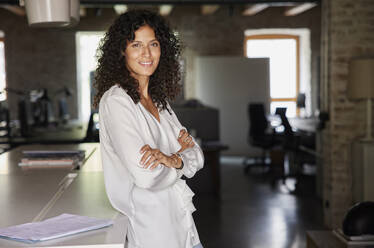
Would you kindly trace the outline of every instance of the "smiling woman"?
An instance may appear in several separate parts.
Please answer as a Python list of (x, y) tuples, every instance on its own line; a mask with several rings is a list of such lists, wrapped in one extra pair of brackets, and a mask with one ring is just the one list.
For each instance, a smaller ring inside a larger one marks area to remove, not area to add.
[(191, 178), (203, 167), (204, 161), (202, 150), (181, 124), (167, 101), (174, 99), (179, 90), (180, 73), (179, 68), (179, 42), (162, 17), (149, 11), (135, 10), (121, 15), (110, 28), (101, 43), (96, 80), (97, 89), (96, 104), (99, 103), (100, 141), (106, 189), (111, 205), (129, 218), (126, 248), (202, 248), (192, 215), (195, 210), (192, 200), (194, 194), (181, 177)]

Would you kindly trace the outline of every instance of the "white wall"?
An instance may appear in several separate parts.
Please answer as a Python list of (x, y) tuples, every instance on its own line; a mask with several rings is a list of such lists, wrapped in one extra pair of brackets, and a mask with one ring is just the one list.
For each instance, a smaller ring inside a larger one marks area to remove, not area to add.
[(211, 56), (207, 57), (197, 57), (195, 62), (196, 80), (196, 97), (205, 104), (219, 109), (220, 113), (220, 131), (222, 143), (226, 144), (231, 148), (223, 154), (230, 155), (255, 155), (259, 154), (260, 150), (256, 148), (250, 148), (247, 142), (247, 137), (249, 128), (247, 108), (249, 102), (260, 102), (269, 103), (269, 62), (267, 58), (258, 58), (252, 59), (241, 57), (228, 57)]

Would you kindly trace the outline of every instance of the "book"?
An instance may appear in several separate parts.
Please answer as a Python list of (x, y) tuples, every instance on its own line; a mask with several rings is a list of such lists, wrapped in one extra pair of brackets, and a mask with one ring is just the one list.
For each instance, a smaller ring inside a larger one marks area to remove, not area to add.
[(24, 159), (25, 158), (53, 158), (59, 157), (57, 158), (68, 157), (77, 157), (83, 159), (84, 159), (85, 155), (85, 151), (83, 150), (26, 150), (22, 151)]
[(28, 167), (29, 168), (71, 168), (69, 169), (79, 168), (82, 163), (83, 162), (76, 159), (37, 159), (39, 158), (33, 159), (23, 158), (17, 165), (24, 168)]
[(75, 163), (78, 163), (78, 160), (74, 159), (21, 159), (21, 163), (27, 164), (30, 165), (44, 164), (48, 164), (53, 165), (53, 164), (60, 165), (71, 165)]
[(65, 213), (55, 217), (50, 218), (40, 222), (27, 223), (19, 225), (4, 228), (0, 228), (0, 238), (8, 239), (28, 243), (34, 243), (58, 238), (107, 227), (114, 224), (112, 220), (83, 216), (68, 214)]
[(23, 153), (23, 157), (18, 165), (23, 168), (62, 168), (79, 169), (83, 162), (85, 158), (85, 150), (25, 150), (21, 152)]

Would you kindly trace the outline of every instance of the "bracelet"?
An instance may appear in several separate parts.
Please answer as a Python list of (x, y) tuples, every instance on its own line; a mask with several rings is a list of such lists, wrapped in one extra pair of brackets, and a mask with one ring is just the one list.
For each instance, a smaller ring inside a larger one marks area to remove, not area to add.
[(184, 163), (182, 157), (179, 153), (176, 153), (172, 155), (175, 155), (181, 159), (181, 167), (175, 169), (181, 170), (184, 166)]

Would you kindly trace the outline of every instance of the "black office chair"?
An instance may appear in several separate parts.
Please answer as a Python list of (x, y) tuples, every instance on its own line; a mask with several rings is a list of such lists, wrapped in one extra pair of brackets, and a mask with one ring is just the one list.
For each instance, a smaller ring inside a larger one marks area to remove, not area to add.
[[(306, 164), (315, 164), (315, 156), (308, 151), (308, 149), (315, 150), (315, 143), (310, 137), (298, 132), (294, 132), (292, 128), (286, 115), (287, 108), (276, 108), (276, 114), (281, 118), (281, 124), (284, 128), (283, 137), (284, 137), (282, 145), (285, 152), (289, 153), (291, 155), (294, 166), (295, 171), (290, 171), (289, 175), (284, 175), (283, 182), (286, 177), (292, 177), (296, 178), (296, 183), (300, 185), (300, 180), (303, 175), (303, 166)], [(298, 188), (296, 184), (296, 189)]]
[[(269, 166), (269, 163), (266, 163), (266, 159), (269, 151), (276, 145), (280, 144), (280, 142), (276, 135), (274, 131), (268, 132), (268, 128), (269, 124), (266, 115), (265, 108), (263, 103), (250, 103), (248, 106), (249, 128), (248, 136), (247, 140), (250, 146), (258, 147), (262, 149), (262, 156), (260, 157), (260, 161), (259, 165), (265, 166)], [(245, 169), (245, 173), (248, 173), (249, 169), (254, 164), (248, 164), (247, 158), (244, 162), (246, 166)]]
[(88, 124), (88, 125), (85, 138), (84, 137), (83, 142), (98, 142), (100, 141), (99, 136), (98, 117), (98, 111), (94, 110), (96, 111), (92, 111), (90, 117)]
[(4, 143), (0, 145), (0, 153), (2, 153), (12, 148), (11, 145), (11, 134), (10, 125), (9, 110), (5, 101), (0, 101), (0, 136)]

